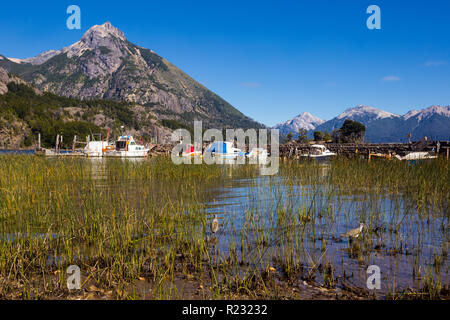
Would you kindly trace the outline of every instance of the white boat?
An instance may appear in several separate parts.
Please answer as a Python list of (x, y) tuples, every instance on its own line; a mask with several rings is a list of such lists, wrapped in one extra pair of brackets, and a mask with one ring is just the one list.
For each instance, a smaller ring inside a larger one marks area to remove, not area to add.
[(210, 144), (206, 149), (205, 153), (209, 153), (213, 156), (215, 156), (224, 159), (235, 159), (240, 155), (241, 151), (240, 149), (234, 147), (234, 143), (230, 142), (217, 141)]
[(89, 141), (83, 151), (84, 155), (88, 157), (102, 157), (104, 152), (113, 147), (106, 141)]
[(106, 157), (144, 157), (148, 156), (150, 149), (142, 145), (137, 144), (132, 136), (122, 136), (115, 142), (115, 148), (111, 150), (107, 150), (102, 154)]
[(433, 159), (437, 158), (437, 155), (433, 155), (428, 152), (412, 152), (408, 154), (402, 157), (403, 156), (395, 155), (395, 157), (399, 160), (416, 160)]
[(318, 160), (322, 159), (326, 159), (336, 155), (336, 153), (334, 153), (329, 150), (323, 145), (318, 144), (310, 145), (311, 149), (310, 153), (301, 155), (302, 157), (306, 157), (313, 158)]

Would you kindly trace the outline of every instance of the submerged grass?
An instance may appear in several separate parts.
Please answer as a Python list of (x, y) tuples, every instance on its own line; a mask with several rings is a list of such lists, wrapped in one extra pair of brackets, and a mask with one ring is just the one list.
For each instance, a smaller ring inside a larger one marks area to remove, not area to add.
[[(277, 298), (282, 296), (295, 297), (291, 292), (280, 292), (280, 283), (288, 283), (290, 288), (302, 280), (332, 288), (352, 285), (352, 273), (374, 263), (381, 263), (373, 253), (382, 252), (384, 256), (413, 257), (410, 262), (411, 285), (419, 288), (423, 298), (439, 298), (448, 287), (448, 227), (450, 191), (448, 162), (442, 159), (411, 165), (405, 162), (364, 160), (337, 158), (328, 167), (312, 162), (283, 162), (278, 176), (260, 177), (256, 166), (174, 165), (169, 159), (160, 158), (138, 162), (107, 159), (99, 161), (83, 159), (49, 159), (31, 156), (0, 156), (0, 298), (69, 298), (72, 294), (67, 290), (65, 269), (74, 263), (82, 269), (83, 289), (112, 298), (141, 298), (168, 299), (193, 296), (217, 299), (238, 296)], [(221, 230), (214, 236), (209, 230), (210, 214), (227, 189), (232, 189), (245, 181), (246, 199), (238, 208), (221, 214)], [(367, 224), (362, 237), (351, 242), (339, 238), (341, 233), (360, 222)], [(386, 297), (395, 297), (394, 282), (388, 271), (384, 280), (390, 293)], [(425, 247), (432, 244), (432, 255)]]

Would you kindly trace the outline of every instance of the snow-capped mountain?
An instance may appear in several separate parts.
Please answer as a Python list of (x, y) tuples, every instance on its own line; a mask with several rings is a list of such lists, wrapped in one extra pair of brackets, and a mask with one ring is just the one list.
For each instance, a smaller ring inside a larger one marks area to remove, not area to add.
[(445, 107), (439, 106), (431, 106), (431, 107), (417, 111), (418, 110), (414, 110), (410, 111), (403, 116), (403, 120), (414, 119), (414, 118), (419, 122), (423, 120), (427, 119), (433, 116), (434, 115), (440, 115), (446, 117), (450, 117), (450, 106)]
[[(324, 132), (327, 131), (330, 133), (334, 130), (341, 128), (346, 119), (357, 121), (365, 125), (366, 127), (366, 139), (378, 138), (376, 137), (372, 137), (372, 133), (370, 129), (371, 123), (383, 120), (387, 123), (394, 122), (402, 117), (396, 114), (372, 107), (364, 105), (358, 105), (358, 106), (351, 108), (345, 110), (345, 111), (334, 118), (326, 122), (315, 128), (315, 130)], [(314, 134), (310, 132), (310, 137)]]
[(280, 130), (280, 134), (286, 135), (291, 131), (295, 137), (298, 133), (299, 129), (313, 130), (319, 125), (325, 122), (325, 120), (319, 118), (314, 116), (308, 112), (304, 112), (290, 120), (276, 125), (274, 128)]
[(406, 135), (410, 132), (414, 140), (421, 139), (426, 136), (436, 140), (450, 140), (450, 106), (432, 106), (418, 111), (414, 110), (407, 113), (402, 117), (402, 123), (399, 123), (397, 128), (393, 129), (393, 133), (404, 137)]
[(354, 119), (352, 120), (360, 119), (367, 122), (377, 119), (389, 118), (396, 117), (400, 116), (383, 110), (372, 107), (363, 105), (359, 105), (348, 109), (336, 117), (336, 119)]

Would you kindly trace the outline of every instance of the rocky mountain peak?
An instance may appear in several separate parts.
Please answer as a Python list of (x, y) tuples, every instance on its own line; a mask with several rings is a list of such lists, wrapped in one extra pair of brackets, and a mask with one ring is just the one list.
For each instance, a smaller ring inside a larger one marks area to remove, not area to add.
[(108, 75), (116, 72), (123, 62), (123, 58), (133, 55), (128, 46), (128, 42), (123, 32), (113, 26), (109, 21), (101, 25), (95, 25), (88, 30), (79, 41), (63, 49), (62, 53), (66, 53), (68, 58), (78, 59), (82, 67), (83, 71), (90, 79)]
[(79, 41), (61, 50), (50, 50), (42, 53), (34, 57), (23, 59), (7, 58), (16, 63), (29, 63), (33, 65), (40, 65), (57, 55), (61, 53), (66, 53), (69, 58), (82, 56), (87, 50), (94, 50), (102, 47), (105, 48), (102, 53), (113, 51), (122, 51), (120, 55), (122, 57), (124, 49), (126, 50), (125, 42), (127, 41), (123, 32), (117, 28), (113, 26), (109, 21), (101, 25), (94, 25), (87, 31)]
[(103, 55), (112, 53), (113, 56), (120, 57), (128, 54), (129, 52), (126, 45), (126, 39), (123, 32), (113, 26), (109, 21), (101, 25), (95, 25), (88, 30), (83, 36), (81, 40), (62, 50), (63, 53), (67, 53), (68, 58), (76, 57), (80, 57), (88, 51), (92, 51), (100, 48), (102, 56)]
[(101, 25), (95, 25), (90, 28), (83, 36), (80, 40), (89, 43), (95, 44), (96, 40), (97, 40), (101, 39), (99, 38), (114, 37), (121, 39), (119, 40), (126, 41), (126, 39), (123, 32), (117, 28), (113, 26), (110, 22), (107, 22)]

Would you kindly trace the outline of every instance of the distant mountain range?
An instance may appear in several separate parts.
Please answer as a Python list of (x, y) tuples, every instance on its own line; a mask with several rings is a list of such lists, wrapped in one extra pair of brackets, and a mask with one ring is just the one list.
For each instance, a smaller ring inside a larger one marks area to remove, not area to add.
[(169, 62), (151, 50), (136, 45), (128, 41), (123, 33), (108, 22), (101, 25), (96, 25), (90, 28), (78, 42), (60, 50), (50, 50), (31, 58), (21, 60), (0, 55), (0, 66), (31, 84), (39, 90), (51, 92), (61, 96), (80, 99), (107, 99), (135, 103), (145, 107), (162, 119), (176, 120), (192, 127), (194, 119), (203, 120), (204, 127), (225, 128), (260, 128), (264, 126), (247, 117), (220, 97), (206, 88)]
[(303, 128), (308, 129), (308, 135), (312, 137), (314, 131), (327, 131), (331, 134), (332, 131), (340, 128), (346, 119), (349, 119), (363, 123), (366, 127), (365, 141), (370, 142), (404, 142), (408, 140), (408, 134), (411, 133), (413, 140), (419, 140), (424, 138), (425, 136), (436, 140), (450, 140), (450, 106), (432, 106), (428, 108), (420, 110), (412, 110), (402, 116), (375, 108), (363, 105), (360, 105), (353, 108), (349, 108), (334, 118), (328, 121), (324, 121), (305, 112), (289, 121), (276, 125), (280, 132), (285, 135), (289, 132), (293, 133), (296, 138), (298, 129)]

